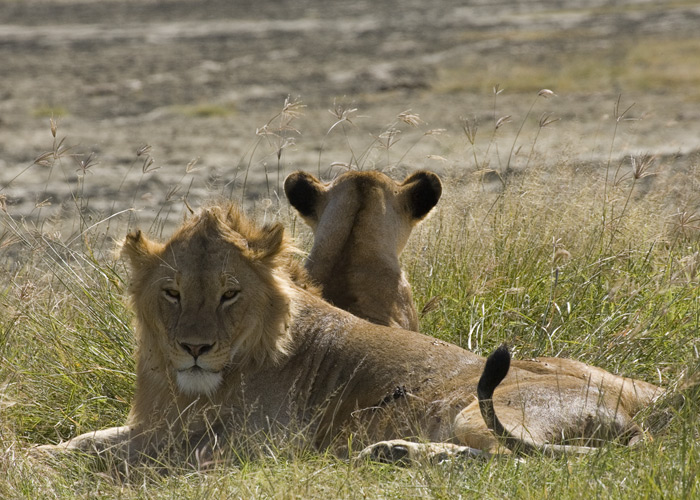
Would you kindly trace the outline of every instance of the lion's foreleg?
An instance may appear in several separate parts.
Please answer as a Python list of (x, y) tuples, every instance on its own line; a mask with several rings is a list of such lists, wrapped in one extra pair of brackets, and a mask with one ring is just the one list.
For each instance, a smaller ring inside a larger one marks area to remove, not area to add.
[(128, 458), (139, 452), (142, 439), (134, 431), (134, 429), (128, 426), (119, 426), (85, 433), (68, 440), (55, 445), (43, 445), (32, 449), (35, 454), (45, 453), (54, 454), (65, 452), (82, 452), (87, 454), (98, 455), (109, 453), (120, 456), (124, 458)]

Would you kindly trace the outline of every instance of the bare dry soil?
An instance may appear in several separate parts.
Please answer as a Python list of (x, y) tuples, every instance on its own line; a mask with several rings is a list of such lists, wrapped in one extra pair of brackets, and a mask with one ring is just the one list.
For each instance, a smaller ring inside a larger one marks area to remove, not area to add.
[[(389, 169), (431, 168), (455, 179), (481, 168), (502, 169), (516, 137), (512, 166), (531, 165), (532, 155), (542, 164), (569, 161), (597, 166), (607, 161), (645, 152), (657, 155), (662, 167), (694, 176), (700, 145), (700, 81), (699, 2), (538, 0), (530, 2), (475, 0), (405, 0), (334, 2), (315, 0), (210, 0), (0, 0), (0, 193), (12, 215), (35, 218), (51, 215), (64, 219), (80, 209), (96, 221), (126, 209), (135, 224), (169, 210), (181, 214), (185, 197), (193, 207), (215, 194), (240, 196), (248, 202), (276, 203), (282, 177), (296, 168), (328, 174), (335, 163)], [(304, 114), (289, 121), (272, 120), (265, 135), (257, 135), (288, 99), (305, 103)], [(479, 123), (476, 144), (482, 163), (477, 166), (460, 124), (461, 117)], [(383, 131), (393, 126), (401, 131), (391, 149), (365, 152)], [(395, 117), (408, 109), (423, 120), (417, 129)], [(349, 119), (326, 134), (338, 118), (327, 112), (335, 107)], [(558, 120), (540, 131), (538, 121), (546, 111)], [(62, 138), (64, 150), (34, 165), (42, 153), (54, 151)], [(546, 100), (536, 93), (548, 87), (558, 95)], [(56, 143), (51, 136), (50, 117), (58, 122)], [(494, 124), (504, 116), (511, 117), (497, 131)]]

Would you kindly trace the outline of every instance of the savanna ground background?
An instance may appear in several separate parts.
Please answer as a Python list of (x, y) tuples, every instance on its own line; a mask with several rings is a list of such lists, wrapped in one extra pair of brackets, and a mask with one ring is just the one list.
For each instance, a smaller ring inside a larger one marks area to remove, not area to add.
[(113, 253), (115, 242), (134, 226), (164, 237), (188, 210), (216, 197), (239, 199), (261, 220), (282, 219), (304, 249), (309, 247), (310, 235), (289, 208), (279, 187), (286, 174), (299, 168), (327, 178), (346, 168), (378, 168), (398, 179), (416, 167), (440, 172), (446, 192), (434, 214), (415, 231), (403, 256), (422, 315), (421, 330), (484, 354), (506, 340), (518, 357), (561, 354), (675, 389), (699, 377), (700, 311), (697, 268), (700, 261), (700, 3), (692, 1), (373, 2), (257, 1), (0, 0), (0, 383), (0, 498), (57, 498), (94, 497), (143, 498), (581, 498), (690, 498), (699, 496), (698, 391), (686, 390), (683, 402), (671, 397), (638, 417), (654, 437), (633, 450), (610, 445), (586, 457), (501, 459), (403, 467), (341, 461), (319, 453), (277, 449), (256, 460), (216, 466), (204, 472), (188, 465), (164, 475), (145, 466), (117, 474), (80, 457), (51, 460), (28, 457), (29, 446), (124, 422), (133, 390), (133, 338), (124, 294), (129, 272)]

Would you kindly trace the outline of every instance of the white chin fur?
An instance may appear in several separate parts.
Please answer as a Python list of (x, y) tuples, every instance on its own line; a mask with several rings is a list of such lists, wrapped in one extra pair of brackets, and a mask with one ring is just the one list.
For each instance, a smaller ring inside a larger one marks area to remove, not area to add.
[(190, 396), (201, 395), (210, 395), (214, 393), (221, 383), (223, 378), (220, 372), (210, 372), (199, 369), (190, 369), (177, 372), (177, 383), (181, 391), (185, 394)]

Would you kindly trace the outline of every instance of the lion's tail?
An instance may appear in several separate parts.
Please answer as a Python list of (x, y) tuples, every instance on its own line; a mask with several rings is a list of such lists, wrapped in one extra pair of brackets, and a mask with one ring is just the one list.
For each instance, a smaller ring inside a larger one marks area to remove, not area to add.
[(504, 343), (488, 356), (481, 376), (477, 386), (477, 395), (481, 414), (488, 428), (492, 430), (504, 443), (511, 451), (526, 452), (533, 451), (532, 445), (512, 435), (502, 424), (496, 415), (493, 400), (493, 395), (496, 388), (503, 380), (508, 373), (510, 366), (511, 356), (508, 348)]
[(493, 431), (503, 442), (507, 448), (516, 453), (530, 454), (535, 453), (557, 456), (574, 453), (574, 454), (589, 453), (595, 449), (583, 446), (558, 445), (546, 443), (537, 443), (525, 437), (519, 438), (506, 429), (496, 415), (493, 400), (494, 391), (507, 375), (510, 367), (511, 357), (508, 348), (504, 343), (488, 356), (477, 387), (477, 394), (480, 410), (487, 427)]

